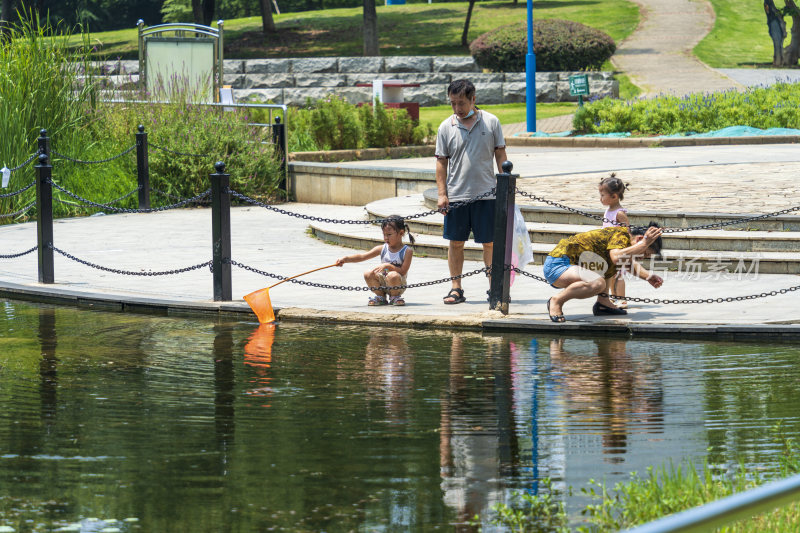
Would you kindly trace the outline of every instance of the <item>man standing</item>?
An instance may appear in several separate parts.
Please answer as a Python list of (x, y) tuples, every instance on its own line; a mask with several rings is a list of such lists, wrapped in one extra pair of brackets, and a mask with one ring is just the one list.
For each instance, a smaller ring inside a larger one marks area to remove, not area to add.
[[(475, 107), (475, 87), (469, 80), (454, 80), (448, 87), (448, 97), (454, 114), (441, 123), (438, 130), (435, 153), (436, 159), (436, 179), (438, 190), (438, 208), (445, 213), (443, 236), (449, 241), (448, 264), (451, 276), (462, 275), (465, 243), (472, 231), (476, 243), (482, 243), (484, 264), (491, 266), (493, 245), (495, 200), (493, 195), (450, 209), (450, 203), (467, 201), (486, 193), (496, 186), (496, 178), (492, 161), (496, 162), (498, 172), (502, 172), (501, 165), (507, 159), (504, 139), (499, 120), (493, 115)], [(466, 301), (460, 279), (452, 280), (452, 288), (444, 298), (444, 304), (456, 304)]]

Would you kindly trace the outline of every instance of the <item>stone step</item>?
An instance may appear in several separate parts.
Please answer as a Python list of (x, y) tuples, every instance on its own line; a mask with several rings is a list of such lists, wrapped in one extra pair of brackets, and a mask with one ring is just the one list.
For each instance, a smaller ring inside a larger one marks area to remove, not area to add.
[[(781, 252), (800, 253), (800, 231), (734, 230), (709, 229), (665, 234), (663, 238), (664, 248), (676, 251), (702, 250), (710, 252)], [(584, 217), (579, 218), (581, 223), (549, 223), (539, 221), (539, 217), (529, 217), (531, 211), (539, 208), (528, 206), (520, 206), (525, 219), (534, 218), (535, 222), (526, 221), (531, 242), (554, 245), (562, 239), (578, 233), (595, 229), (602, 225), (597, 221)], [(366, 209), (370, 218), (385, 218), (392, 214), (407, 216), (431, 210), (431, 204), (426, 200), (422, 201), (421, 195), (410, 195), (376, 201), (367, 204)], [(408, 220), (411, 231), (422, 234), (442, 235), (443, 216), (432, 215), (427, 217)]]
[[(668, 211), (643, 211), (631, 210), (627, 213), (633, 225), (646, 225), (653, 219), (663, 226), (679, 228), (694, 227), (709, 224), (739, 220), (747, 216), (761, 215), (761, 212), (748, 215), (732, 213), (688, 212), (684, 213)], [(594, 219), (556, 207), (542, 204), (534, 204), (526, 197), (516, 196), (526, 222), (533, 222), (582, 225), (594, 223)], [(721, 228), (727, 230), (800, 231), (800, 214), (786, 214), (765, 219), (746, 222)], [(435, 209), (437, 202), (437, 192), (435, 188), (428, 188), (423, 191), (424, 203), (422, 210)], [(602, 216), (604, 212), (602, 209), (585, 209), (584, 211), (593, 215)]]

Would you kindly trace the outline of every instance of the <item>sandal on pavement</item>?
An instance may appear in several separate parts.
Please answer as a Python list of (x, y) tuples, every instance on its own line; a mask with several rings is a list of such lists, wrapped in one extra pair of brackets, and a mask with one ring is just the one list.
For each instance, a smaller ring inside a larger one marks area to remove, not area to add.
[(402, 296), (398, 295), (396, 296), (392, 296), (389, 300), (389, 304), (395, 306), (404, 306), (405, 302)]
[(388, 304), (386, 298), (379, 296), (375, 295), (377, 296), (371, 297), (369, 298), (368, 302), (368, 306), (383, 306)]
[(566, 321), (566, 319), (564, 315), (563, 314), (559, 315), (554, 315), (550, 314), (550, 300), (553, 298), (549, 298), (546, 304), (547, 310), (550, 320), (557, 323), (561, 323)]
[(608, 315), (627, 315), (627, 310), (615, 307), (610, 307), (602, 304), (598, 302), (596, 302), (593, 307), (593, 313), (595, 316)]
[[(443, 300), (445, 304), (456, 304), (461, 303), (466, 301), (463, 289), (459, 288), (451, 288), (447, 295), (445, 296)], [(451, 301), (447, 301), (449, 297)]]

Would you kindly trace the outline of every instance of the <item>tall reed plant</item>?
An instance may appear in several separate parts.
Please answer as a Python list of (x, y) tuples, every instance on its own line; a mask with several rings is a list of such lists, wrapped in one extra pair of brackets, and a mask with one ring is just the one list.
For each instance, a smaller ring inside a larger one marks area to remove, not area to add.
[[(68, 42), (72, 37), (69, 28), (54, 27), (42, 22), (35, 11), (22, 11), (20, 22), (9, 27), (5, 38), (0, 43), (0, 164), (12, 168), (23, 162), (37, 150), (37, 138), (41, 129), (46, 129), (60, 150), (69, 151), (84, 143), (87, 125), (97, 94), (88, 69), (92, 53), (87, 34), (81, 33), (82, 38), (77, 45)], [(23, 169), (12, 174), (7, 192), (19, 189), (31, 181), (33, 175), (33, 163)], [(14, 211), (34, 198), (31, 191), (23, 195), (8, 199), (0, 199), (0, 214)]]

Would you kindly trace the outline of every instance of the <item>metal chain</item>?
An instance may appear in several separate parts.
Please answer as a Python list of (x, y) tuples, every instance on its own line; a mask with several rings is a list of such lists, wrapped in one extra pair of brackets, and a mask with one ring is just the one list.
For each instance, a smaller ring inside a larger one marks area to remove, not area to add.
[(60, 186), (51, 180), (49, 183), (58, 190), (78, 201), (91, 206), (121, 213), (146, 213), (163, 211), (183, 206), (187, 204), (195, 202), (211, 194), (211, 188), (196, 196), (171, 205), (146, 209), (135, 209), (119, 208), (105, 204), (100, 204), (84, 198)]
[(16, 167), (11, 168), (7, 169), (12, 172), (16, 171), (22, 168), (27, 165), (35, 159), (37, 158), (40, 153), (38, 150), (37, 152), (33, 153), (27, 160)]
[(210, 157), (212, 154), (197, 154), (180, 152), (176, 151), (163, 147), (157, 145), (151, 141), (149, 141), (148, 146), (171, 154), (180, 156), (197, 157)]
[(162, 191), (152, 187), (150, 187), (150, 191), (161, 195), (171, 199), (174, 200), (181, 201), (186, 200), (186, 198), (174, 195), (171, 194), (164, 191)]
[(4, 214), (0, 215), (0, 218), (10, 218), (23, 214), (35, 206), (36, 202), (32, 201), (21, 209), (17, 211), (12, 213)]
[(211, 260), (203, 263), (187, 267), (177, 269), (162, 271), (142, 271), (138, 272), (111, 268), (98, 265), (76, 257), (52, 245), (48, 246), (54, 251), (72, 260), (95, 269), (118, 274), (134, 276), (160, 276), (178, 274), (200, 269), (204, 267), (209, 267), (213, 264)]
[[(261, 202), (231, 189), (226, 191), (236, 198), (244, 201), (248, 203), (274, 211), (278, 213), (306, 220), (325, 223), (340, 224), (380, 224), (390, 219), (354, 220), (332, 219), (296, 213), (275, 207), (275, 206)], [(450, 204), (450, 209), (453, 209), (476, 202), (494, 194), (496, 189), (492, 189), (471, 199)], [(425, 212), (400, 217), (405, 220), (409, 219), (420, 218), (442, 212), (437, 208)]]
[[(696, 226), (692, 226), (683, 228), (669, 227), (663, 228), (663, 234), (675, 233), (724, 227), (751, 221), (765, 219), (798, 211), (800, 211), (800, 206), (793, 207), (765, 214), (740, 218), (724, 222), (719, 222)], [(602, 216), (591, 213), (533, 195), (517, 188), (517, 193), (524, 197), (540, 202), (587, 217), (591, 218), (620, 227), (637, 228), (638, 226), (617, 222), (616, 220), (610, 220)]]
[[(316, 283), (297, 279), (290, 279), (288, 281), (302, 285), (319, 288), (349, 291), (366, 291), (382, 289), (383, 290), (395, 290), (430, 286), (468, 277), (488, 271), (488, 267), (484, 267), (463, 274), (438, 280), (418, 283), (405, 285), (369, 287), (370, 286), (346, 286)], [(232, 265), (254, 273), (280, 280), (286, 279), (286, 277), (276, 274), (269, 273), (250, 266), (239, 263), (233, 260), (227, 262)]]
[[(129, 197), (138, 192), (142, 188), (137, 186), (137, 188), (126, 194), (116, 199), (107, 202), (107, 204), (111, 204), (116, 203)], [(59, 198), (56, 198), (57, 201), (63, 204), (70, 205), (75, 205), (65, 201)]]
[(28, 190), (35, 185), (36, 181), (33, 181), (24, 187), (16, 191), (10, 193), (0, 194), (0, 198), (8, 198), (16, 196), (21, 194)]
[(53, 149), (50, 151), (55, 155), (64, 159), (75, 163), (86, 164), (99, 164), (109, 162), (120, 158), (134, 150), (137, 146), (135, 144), (130, 147), (122, 152), (114, 156), (105, 159), (99, 160), (82, 160), (71, 157), (60, 153)]
[[(769, 297), (796, 291), (800, 290), (800, 285), (792, 287), (749, 295), (743, 296), (723, 297), (700, 299), (670, 299), (648, 298), (634, 297), (626, 296), (625, 300), (634, 302), (658, 304), (702, 304), (717, 303), (736, 302)], [(545, 279), (541, 277), (512, 266), (512, 270), (522, 275), (547, 283)], [(606, 293), (601, 293), (597, 296), (610, 296)]]
[(35, 246), (30, 249), (20, 253), (4, 255), (0, 255), (0, 258), (5, 259), (9, 259), (21, 257), (31, 253), (37, 250), (39, 246)]

